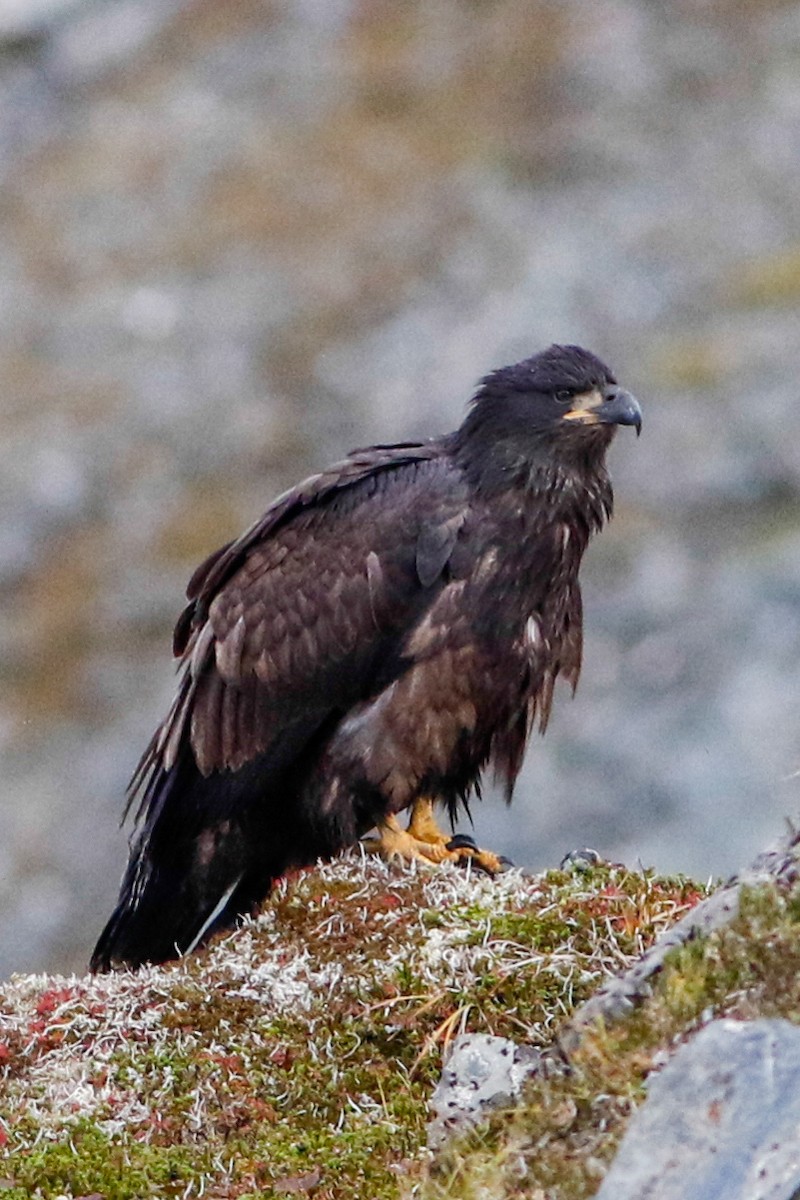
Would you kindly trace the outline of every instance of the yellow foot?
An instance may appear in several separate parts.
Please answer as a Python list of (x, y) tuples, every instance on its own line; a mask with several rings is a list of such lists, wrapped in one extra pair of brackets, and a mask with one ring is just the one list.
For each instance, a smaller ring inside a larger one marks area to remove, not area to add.
[(408, 862), (415, 860), (435, 865), (450, 861), (461, 865), (470, 864), (490, 874), (500, 873), (512, 864), (490, 851), (480, 849), (471, 838), (461, 835), (450, 837), (439, 829), (433, 814), (433, 803), (428, 799), (421, 799), (414, 803), (408, 828), (404, 830), (394, 815), (388, 816), (384, 822), (378, 825), (378, 837), (363, 839), (365, 848), (380, 855), (388, 861), (399, 859)]
[(378, 837), (363, 838), (362, 843), (368, 851), (379, 854), (387, 861), (399, 860), (409, 862), (415, 860), (435, 865), (448, 860), (450, 856), (444, 841), (426, 841), (415, 836), (408, 830), (403, 829), (395, 816), (389, 815), (385, 821), (377, 826)]

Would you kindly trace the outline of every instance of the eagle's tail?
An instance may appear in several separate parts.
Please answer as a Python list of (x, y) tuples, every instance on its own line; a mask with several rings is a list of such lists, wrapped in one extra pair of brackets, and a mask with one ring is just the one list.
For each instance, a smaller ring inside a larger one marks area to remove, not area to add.
[(166, 771), (156, 771), (149, 784), (144, 819), (131, 849), (129, 862), (122, 881), (118, 903), (99, 938), (90, 963), (92, 971), (106, 971), (118, 966), (136, 967), (175, 959), (205, 943), (216, 930), (234, 925), (240, 916), (252, 911), (287, 865), (287, 847), (278, 840), (267, 843), (245, 824), (253, 805), (233, 805), (218, 781), (204, 781), (195, 767), (184, 762)]
[(241, 894), (246, 872), (241, 830), (217, 827), (203, 830), (194, 840), (194, 846), (175, 847), (179, 852), (166, 858), (155, 853), (145, 831), (139, 835), (123, 878), (118, 902), (98, 940), (90, 964), (92, 971), (106, 971), (117, 966), (137, 967), (143, 964), (169, 961), (192, 951), (207, 940), (217, 929), (232, 925), (250, 906)]
[(308, 775), (327, 736), (328, 729), (313, 718), (295, 725), (279, 744), (234, 770), (219, 770), (203, 776), (187, 743), (169, 768), (162, 765), (156, 742), (152, 742), (132, 783), (133, 793), (142, 793), (137, 816), (139, 826), (121, 886), (118, 903), (101, 934), (90, 963), (93, 971), (169, 961), (196, 949), (219, 930), (233, 926), (244, 915), (254, 912), (270, 891), (273, 883), (290, 869), (306, 867), (349, 846), (375, 821), (357, 822), (353, 807), (320, 816), (320, 806), (305, 796)]

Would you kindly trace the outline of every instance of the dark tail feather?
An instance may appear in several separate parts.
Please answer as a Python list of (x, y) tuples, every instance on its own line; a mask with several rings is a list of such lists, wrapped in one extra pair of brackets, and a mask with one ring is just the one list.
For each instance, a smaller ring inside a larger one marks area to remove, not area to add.
[[(223, 773), (205, 779), (187, 754), (167, 772), (157, 768), (150, 779), (142, 805), (143, 819), (122, 881), (118, 903), (99, 938), (90, 963), (92, 971), (106, 971), (118, 965), (131, 967), (173, 960), (203, 944), (216, 930), (233, 925), (239, 917), (252, 911), (287, 865), (285, 846), (248, 827), (252, 823), (254, 781), (247, 772)], [(257, 794), (264, 805), (263, 784)]]
[[(329, 822), (319, 825), (287, 799), (297, 795), (298, 783), (273, 754), (255, 759), (235, 771), (221, 771), (204, 778), (200, 772), (188, 748), (169, 770), (153, 767), (139, 810), (140, 826), (121, 885), (118, 903), (100, 936), (91, 960), (92, 971), (106, 971), (118, 966), (134, 967), (176, 959), (205, 943), (216, 931), (235, 925), (239, 918), (254, 911), (279, 877), (289, 869), (311, 865), (320, 857), (328, 857), (354, 841), (358, 833)], [(286, 738), (282, 749), (290, 760), (294, 749)]]
[(100, 936), (90, 963), (93, 971), (169, 961), (198, 948), (217, 931), (234, 925), (241, 916), (252, 912), (268, 894), (275, 880), (289, 869), (307, 866), (348, 846), (375, 821), (368, 817), (361, 820), (351, 805), (342, 813), (323, 813), (314, 798), (305, 795), (309, 773), (327, 734), (327, 725), (312, 713), (284, 732), (280, 744), (233, 771), (223, 770), (203, 777), (187, 744), (174, 764), (165, 771), (151, 745), (133, 784), (144, 793), (138, 811), (139, 829), (121, 885), (118, 903)]
[[(139, 835), (122, 882), (119, 901), (99, 938), (91, 960), (92, 971), (106, 971), (116, 966), (137, 967), (147, 962), (158, 963), (177, 958), (205, 942), (218, 929), (233, 925), (238, 917), (251, 909), (254, 902), (243, 893), (249, 855), (242, 829), (225, 820), (198, 833), (189, 844), (185, 836), (170, 854), (158, 853), (146, 829)], [(264, 880), (264, 893), (269, 890), (271, 880)]]

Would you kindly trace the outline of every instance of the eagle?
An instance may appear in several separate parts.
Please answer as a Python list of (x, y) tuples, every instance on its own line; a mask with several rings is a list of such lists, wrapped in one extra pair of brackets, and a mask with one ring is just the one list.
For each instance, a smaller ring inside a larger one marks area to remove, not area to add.
[(587, 543), (611, 515), (613, 494), (604, 459), (619, 424), (641, 429), (641, 407), (595, 355), (575, 345), (555, 345), (523, 361), (495, 370), (481, 381), (458, 430), (436, 438), (363, 448), (280, 496), (243, 535), (214, 552), (194, 571), (173, 639), (180, 672), (176, 697), (133, 775), (127, 805), (140, 801), (118, 902), (98, 941), (90, 964), (94, 971), (168, 961), (192, 951), (258, 908), (279, 876), (333, 856), (374, 831), (368, 845), (389, 859), (464, 862), (492, 872), (503, 866), (497, 855), (438, 827), (433, 806), (444, 805), (452, 827), (490, 767), (510, 798), (531, 730), (545, 731), (557, 677), (576, 687), (582, 658), (582, 606), (578, 572)]

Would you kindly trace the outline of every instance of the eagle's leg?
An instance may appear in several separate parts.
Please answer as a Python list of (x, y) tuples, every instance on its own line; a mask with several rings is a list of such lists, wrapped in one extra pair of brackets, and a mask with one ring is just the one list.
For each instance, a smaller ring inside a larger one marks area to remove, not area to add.
[(434, 813), (433, 801), (425, 796), (414, 801), (411, 810), (411, 814), (407, 830), (415, 838), (423, 842), (435, 844), (446, 844), (450, 839), (450, 835), (446, 834), (439, 828)]
[(390, 861), (398, 858), (407, 861), (417, 860), (433, 864), (452, 862), (464, 864), (468, 861), (493, 875), (504, 870), (509, 863), (492, 852), (480, 849), (473, 844), (464, 844), (451, 847), (451, 837), (440, 829), (434, 817), (432, 799), (420, 798), (413, 803), (408, 829), (403, 829), (395, 815), (391, 814), (377, 825), (378, 837), (364, 840), (365, 847)]
[(413, 802), (408, 828), (408, 832), (421, 842), (443, 847), (446, 852), (442, 861), (451, 861), (463, 864), (469, 861), (491, 874), (500, 873), (510, 865), (509, 860), (502, 858), (493, 852), (477, 847), (472, 840), (444, 833), (437, 824), (434, 813), (433, 802), (429, 797), (422, 797)]
[(397, 817), (390, 813), (376, 825), (378, 837), (364, 838), (362, 843), (368, 851), (380, 854), (387, 861), (398, 859), (405, 861), (419, 860), (430, 864), (438, 864), (453, 857), (447, 850), (445, 837), (440, 834), (440, 840), (432, 841), (421, 840), (408, 829), (403, 829)]

